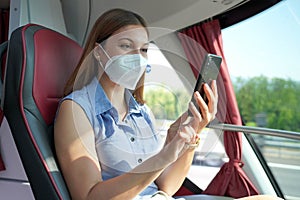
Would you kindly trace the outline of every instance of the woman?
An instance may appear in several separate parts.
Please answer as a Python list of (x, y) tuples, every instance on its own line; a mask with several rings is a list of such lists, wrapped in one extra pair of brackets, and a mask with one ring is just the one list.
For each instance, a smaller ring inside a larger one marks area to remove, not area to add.
[(172, 196), (181, 186), (192, 162), (195, 148), (199, 143), (198, 133), (214, 118), (217, 111), (217, 89), (215, 81), (211, 86), (203, 85), (209, 102), (207, 106), (197, 91), (193, 94), (202, 114), (191, 102), (188, 107), (193, 116), (189, 118), (187, 112), (178, 118), (169, 128), (166, 141), (162, 142), (160, 137), (155, 133), (148, 109), (144, 104), (143, 95), (143, 86), (147, 59), (148, 35), (145, 21), (138, 15), (129, 11), (118, 9), (113, 9), (103, 14), (96, 22), (89, 36), (80, 61), (76, 69), (70, 78), (65, 88), (65, 96), (61, 102), (56, 118), (54, 138), (56, 151), (60, 166), (71, 195), (73, 199), (137, 199), (156, 198), (160, 196)]
[[(193, 115), (192, 119), (185, 113), (170, 127), (166, 141), (162, 147), (160, 138), (155, 134), (149, 114), (143, 100), (143, 88), (145, 65), (132, 66), (137, 63), (144, 63), (147, 58), (148, 34), (145, 21), (135, 13), (119, 9), (114, 9), (103, 14), (96, 22), (89, 36), (80, 61), (77, 67), (65, 88), (66, 97), (62, 100), (57, 116), (55, 126), (55, 146), (59, 162), (65, 179), (73, 199), (136, 199), (150, 197), (158, 191), (162, 191), (171, 196), (178, 190), (187, 174), (192, 161), (195, 147), (199, 140), (197, 134), (215, 117), (217, 104), (217, 90), (215, 82), (211, 87), (205, 85), (205, 91), (210, 101), (207, 106), (197, 91), (194, 96), (201, 110), (202, 116), (192, 103), (188, 106)], [(121, 67), (126, 61), (130, 66)], [(135, 68), (129, 72), (128, 68)], [(91, 57), (91, 61), (86, 60)]]

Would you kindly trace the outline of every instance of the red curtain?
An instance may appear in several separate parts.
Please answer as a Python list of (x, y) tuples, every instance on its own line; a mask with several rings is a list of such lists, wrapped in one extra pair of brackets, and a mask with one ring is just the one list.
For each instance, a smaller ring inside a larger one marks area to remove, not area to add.
[[(0, 44), (4, 43), (3, 42), (8, 40), (8, 36), (9, 22), (9, 10), (7, 9), (0, 9)], [(5, 170), (5, 166), (1, 156), (1, 151), (0, 153), (0, 171)], [(0, 108), (0, 125), (1, 125), (4, 115), (3, 116), (3, 112)], [(2, 63), (0, 63), (0, 69), (2, 73), (4, 68), (3, 69), (4, 64)], [(1, 76), (0, 78), (2, 78)]]
[[(190, 27), (182, 31), (178, 35), (181, 41), (187, 57), (192, 67), (194, 73), (196, 76), (198, 69), (194, 66), (201, 66), (203, 54), (206, 50), (206, 52), (219, 55), (223, 57), (223, 61), (221, 65), (220, 74), (217, 81), (219, 96), (218, 109), (217, 118), (225, 123), (238, 125), (242, 124), (234, 92), (228, 71), (222, 45), (221, 29), (218, 20), (213, 20), (208, 22)], [(216, 176), (202, 194), (207, 194), (224, 196), (228, 196), (236, 198), (258, 194), (257, 190), (248, 178), (242, 169), (243, 165), (241, 160), (242, 148), (242, 133), (224, 131), (224, 146), (230, 162), (224, 164)], [(196, 42), (190, 42), (191, 38)], [(205, 51), (200, 46), (201, 44)]]

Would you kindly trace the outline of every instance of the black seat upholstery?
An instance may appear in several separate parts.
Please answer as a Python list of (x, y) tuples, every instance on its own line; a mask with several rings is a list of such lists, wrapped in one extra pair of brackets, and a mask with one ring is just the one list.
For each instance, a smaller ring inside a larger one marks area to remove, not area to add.
[(3, 110), (8, 122), (33, 192), (36, 199), (70, 199), (68, 191), (56, 160), (53, 142), (53, 124), (59, 100), (63, 95), (63, 89), (66, 82), (78, 61), (82, 51), (81, 47), (75, 42), (59, 33), (39, 25), (29, 24), (15, 30), (12, 34), (9, 41), (7, 56), (7, 61), (4, 84), (4, 99)]

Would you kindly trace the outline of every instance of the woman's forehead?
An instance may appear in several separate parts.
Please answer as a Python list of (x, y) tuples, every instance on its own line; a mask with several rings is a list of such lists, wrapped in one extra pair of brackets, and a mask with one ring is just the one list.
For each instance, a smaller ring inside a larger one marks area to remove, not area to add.
[(140, 25), (129, 25), (121, 28), (112, 35), (109, 39), (110, 39), (114, 41), (118, 41), (124, 39), (128, 39), (134, 41), (132, 42), (144, 43), (148, 43), (149, 38), (148, 37), (148, 32), (147, 34), (146, 28)]

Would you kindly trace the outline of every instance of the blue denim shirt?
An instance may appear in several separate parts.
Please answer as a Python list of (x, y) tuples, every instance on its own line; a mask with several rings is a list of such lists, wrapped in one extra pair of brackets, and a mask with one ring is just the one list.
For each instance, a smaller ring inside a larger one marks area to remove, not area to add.
[[(72, 93), (64, 98), (63, 100), (70, 99), (79, 104), (84, 111), (94, 129), (96, 149), (101, 168), (102, 179), (105, 180), (118, 176), (131, 170), (156, 153), (161, 149), (163, 141), (160, 136), (156, 134), (147, 108), (145, 105), (141, 105), (136, 102), (129, 90), (125, 90), (125, 97), (129, 110), (123, 121), (119, 119), (117, 111), (113, 106), (107, 97), (101, 85), (95, 77), (91, 82), (91, 83), (81, 89)], [(145, 195), (151, 195), (157, 191), (157, 187), (153, 182), (135, 199), (139, 199)]]

